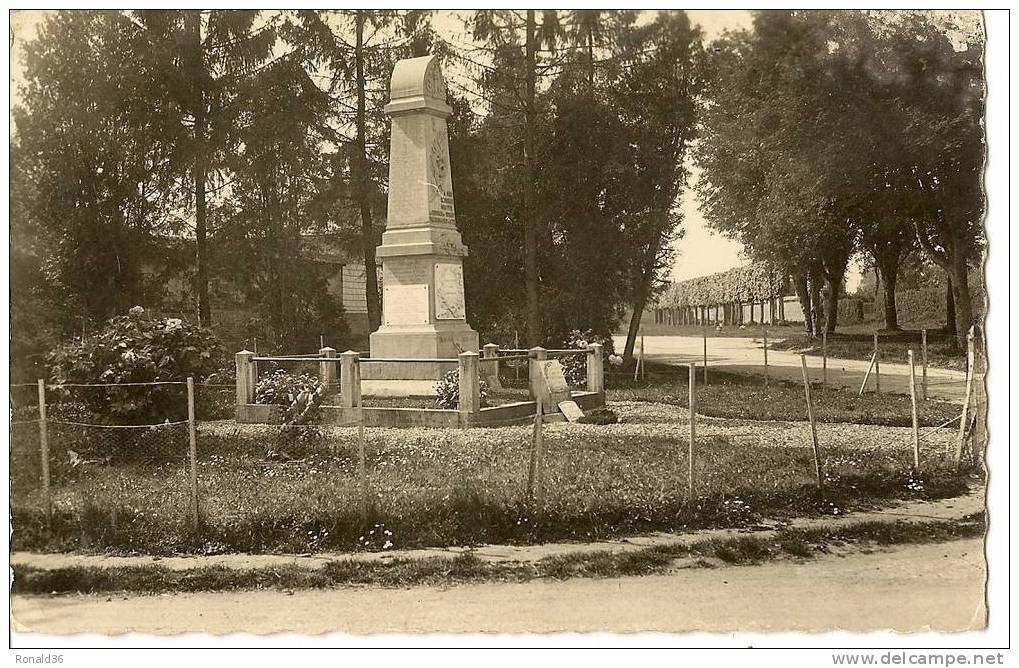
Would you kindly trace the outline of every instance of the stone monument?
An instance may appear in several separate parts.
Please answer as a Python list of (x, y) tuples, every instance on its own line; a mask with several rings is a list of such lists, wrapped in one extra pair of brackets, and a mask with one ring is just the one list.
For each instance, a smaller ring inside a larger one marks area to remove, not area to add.
[[(371, 358), (454, 358), (461, 352), (479, 350), (479, 336), (466, 322), (462, 258), (468, 254), (457, 229), (449, 160), (447, 119), (453, 110), (446, 103), (446, 87), (437, 59), (432, 55), (398, 61), (394, 68), (385, 112), (391, 119), (391, 141), (387, 224), (377, 254), (382, 263), (383, 298), (381, 327), (370, 336)], [(394, 364), (383, 374), (389, 378), (421, 378), (421, 369), (414, 369), (410, 375), (399, 373), (399, 366)], [(438, 369), (424, 375), (438, 378)]]

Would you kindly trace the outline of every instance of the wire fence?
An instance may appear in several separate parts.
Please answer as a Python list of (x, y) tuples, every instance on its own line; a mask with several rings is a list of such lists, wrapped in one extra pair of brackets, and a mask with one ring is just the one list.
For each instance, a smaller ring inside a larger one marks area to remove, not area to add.
[[(389, 549), (410, 544), (531, 541), (550, 537), (590, 539), (623, 531), (740, 524), (757, 513), (803, 502), (802, 488), (816, 486), (823, 492), (809, 503), (834, 503), (866, 486), (859, 481), (900, 477), (903, 485), (922, 485), (922, 474), (952, 469), (960, 416), (917, 430), (916, 452), (908, 429), (881, 442), (847, 444), (821, 430), (814, 449), (808, 436), (793, 444), (774, 445), (753, 430), (719, 432), (696, 424), (702, 419), (693, 412), (688, 422), (620, 425), (618, 430), (545, 424), (554, 407), (539, 407), (522, 426), (518, 416), (478, 429), (366, 428), (363, 411), (355, 411), (347, 424), (240, 425), (230, 420), (237, 387), (227, 382), (189, 383), (182, 381), (154, 384), (64, 384), (11, 386), (11, 490), (17, 545), (180, 551), (307, 551), (325, 548)], [(519, 376), (509, 360), (500, 363), (500, 378), (522, 392), (529, 386), (526, 365)], [(319, 362), (295, 361), (314, 375)], [(970, 417), (982, 411), (979, 397), (969, 408)], [(694, 393), (702, 381), (694, 374)]]

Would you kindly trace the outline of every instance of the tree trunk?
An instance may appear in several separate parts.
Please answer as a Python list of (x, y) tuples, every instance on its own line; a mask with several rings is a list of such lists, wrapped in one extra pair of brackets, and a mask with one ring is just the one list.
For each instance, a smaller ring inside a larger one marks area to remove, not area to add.
[(969, 329), (973, 323), (973, 315), (971, 298), (968, 283), (968, 269), (964, 254), (957, 248), (953, 248), (951, 261), (952, 279), (956, 316), (956, 338), (960, 349), (965, 349), (967, 345), (967, 337)]
[(822, 272), (819, 270), (812, 270), (809, 282), (809, 286), (811, 301), (811, 336), (820, 337), (822, 332), (822, 325), (823, 309), (821, 299), (821, 278)]
[(830, 335), (834, 333), (837, 326), (838, 312), (838, 306), (841, 280), (833, 280), (826, 277), (826, 283), (828, 290), (826, 299), (825, 320), (825, 327), (824, 331)]
[(793, 277), (794, 288), (800, 303), (804, 318), (804, 325), (807, 335), (812, 334), (811, 317), (811, 306), (810, 293), (808, 289), (808, 282), (806, 273), (795, 273)]
[[(525, 136), (524, 149), (525, 153), (524, 216), (524, 262), (526, 305), (526, 332), (529, 347), (541, 345), (542, 339), (539, 293), (538, 256), (538, 223), (534, 206), (536, 113), (535, 104), (536, 33), (535, 14), (534, 9), (528, 9), (526, 15), (526, 28), (525, 65), (526, 69), (525, 100)], [(639, 313), (635, 315), (638, 322), (640, 317)]]
[(901, 247), (897, 244), (886, 243), (882, 245), (875, 244), (871, 249), (871, 253), (874, 258), (876, 274), (884, 279), (880, 284), (883, 291), (883, 298), (884, 322), (886, 330), (900, 330), (897, 320), (896, 297), (895, 293), (897, 282), (897, 274), (901, 259)]
[(883, 283), (883, 299), (884, 321), (886, 330), (899, 330), (899, 326), (897, 321), (896, 296), (895, 292), (897, 280), (897, 276), (895, 272), (888, 272)]
[(204, 94), (204, 82), (205, 78), (204, 57), (201, 36), (201, 12), (196, 10), (189, 10), (186, 15), (187, 29), (189, 34), (191, 63), (190, 72), (192, 88), (192, 112), (194, 119), (194, 129), (195, 155), (192, 172), (195, 201), (196, 273), (196, 287), (199, 325), (207, 327), (211, 325), (211, 309), (209, 295), (207, 232), (207, 213), (206, 190), (208, 166), (207, 143), (207, 118)]
[(946, 279), (947, 283), (946, 294), (946, 324), (945, 329), (946, 333), (953, 336), (957, 335), (955, 296), (951, 275), (946, 272)]
[(381, 323), (381, 310), (376, 259), (376, 242), (369, 196), (370, 192), (367, 164), (366, 133), (366, 81), (364, 69), (364, 46), (363, 37), (365, 18), (365, 11), (357, 10), (355, 20), (355, 81), (357, 89), (356, 128), (356, 150), (355, 163), (357, 172), (355, 191), (360, 212), (362, 247), (365, 269), (366, 291), (366, 302), (369, 332), (377, 330)]
[(646, 304), (646, 296), (640, 296), (632, 306), (633, 310), (630, 320), (627, 332), (627, 337), (625, 342), (623, 356), (625, 360), (631, 360), (633, 357), (633, 353), (643, 311)]

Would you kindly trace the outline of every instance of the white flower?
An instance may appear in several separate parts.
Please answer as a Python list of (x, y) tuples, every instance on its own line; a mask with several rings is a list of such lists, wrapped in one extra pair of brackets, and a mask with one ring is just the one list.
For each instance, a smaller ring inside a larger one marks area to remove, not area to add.
[(165, 330), (174, 330), (179, 329), (182, 325), (182, 320), (177, 318), (171, 318), (166, 320)]

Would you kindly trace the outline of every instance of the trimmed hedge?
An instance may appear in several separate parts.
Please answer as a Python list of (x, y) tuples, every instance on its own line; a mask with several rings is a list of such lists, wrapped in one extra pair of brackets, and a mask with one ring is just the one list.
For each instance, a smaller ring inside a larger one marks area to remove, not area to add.
[(783, 296), (787, 286), (784, 273), (765, 263), (756, 263), (708, 275), (674, 283), (662, 294), (657, 303), (658, 308), (671, 308), (691, 306), (711, 306), (728, 303), (741, 303), (758, 302)]

